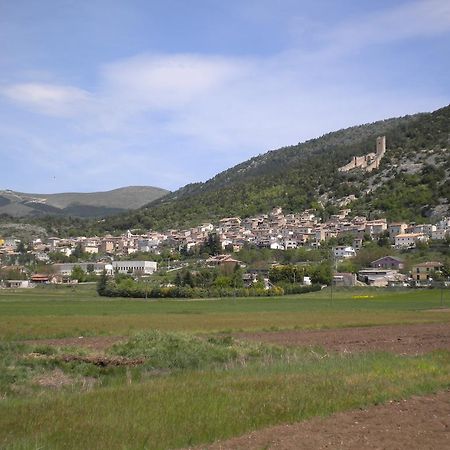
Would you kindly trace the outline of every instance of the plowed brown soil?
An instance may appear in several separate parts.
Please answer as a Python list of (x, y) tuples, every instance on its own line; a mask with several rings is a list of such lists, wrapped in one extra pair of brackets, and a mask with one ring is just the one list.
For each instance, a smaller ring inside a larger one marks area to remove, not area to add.
[(223, 450), (253, 450), (267, 449), (290, 450), (341, 449), (352, 450), (366, 449), (425, 450), (442, 450), (450, 448), (450, 390), (426, 397), (414, 397), (404, 401), (394, 402), (361, 410), (339, 413), (327, 418), (316, 418), (299, 423), (272, 427), (250, 433), (239, 437), (205, 446), (198, 447), (198, 449)]
[[(247, 332), (237, 333), (232, 336), (238, 339), (243, 339), (289, 346), (305, 346), (309, 347), (320, 346), (328, 350), (344, 352), (385, 351), (401, 354), (420, 354), (439, 349), (445, 349), (450, 350), (450, 324), (431, 324), (400, 325), (386, 326), (345, 328), (314, 330), (292, 330), (269, 332)], [(29, 343), (59, 346), (72, 346), (81, 347), (95, 351), (103, 351), (114, 344), (127, 338), (117, 336), (100, 336), (96, 337), (82, 337), (25, 341)]]
[(320, 346), (330, 351), (347, 352), (386, 351), (401, 354), (421, 354), (438, 349), (445, 349), (450, 350), (450, 324), (419, 324), (417, 325), (406, 325), (348, 328), (303, 331), (299, 330), (268, 332), (247, 332), (235, 334), (236, 338), (276, 344), (280, 345), (313, 347)]

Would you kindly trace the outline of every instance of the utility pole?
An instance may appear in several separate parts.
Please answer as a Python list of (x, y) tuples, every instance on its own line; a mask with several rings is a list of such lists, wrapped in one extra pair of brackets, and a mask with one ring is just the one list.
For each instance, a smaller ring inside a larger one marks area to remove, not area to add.
[(330, 296), (331, 306), (333, 306), (333, 280), (334, 282), (333, 277), (333, 273), (332, 276), (330, 288)]
[(439, 270), (435, 272), (437, 273), (440, 286), (440, 307), (443, 308), (443, 298), (445, 283), (446, 285), (445, 278), (447, 277), (443, 276), (443, 272), (440, 270)]
[(335, 257), (333, 247), (331, 250), (331, 276), (330, 295), (330, 301), (332, 307), (333, 305), (333, 288), (334, 280), (335, 262)]

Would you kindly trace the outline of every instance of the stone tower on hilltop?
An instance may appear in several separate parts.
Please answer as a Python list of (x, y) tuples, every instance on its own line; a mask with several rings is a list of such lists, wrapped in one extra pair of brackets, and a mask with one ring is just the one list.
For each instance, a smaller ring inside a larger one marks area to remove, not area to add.
[(384, 154), (386, 150), (386, 136), (381, 136), (376, 138), (376, 155), (382, 157)]
[(341, 172), (346, 172), (350, 171), (354, 169), (361, 169), (367, 172), (370, 172), (375, 169), (378, 169), (380, 162), (384, 155), (386, 151), (386, 136), (379, 136), (376, 140), (376, 152), (367, 154), (362, 156), (357, 156), (353, 157), (351, 161), (347, 164), (337, 169)]

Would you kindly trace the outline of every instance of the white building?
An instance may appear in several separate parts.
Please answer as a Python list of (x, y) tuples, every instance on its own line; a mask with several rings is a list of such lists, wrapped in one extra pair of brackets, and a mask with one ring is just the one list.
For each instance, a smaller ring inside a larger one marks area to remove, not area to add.
[(420, 224), (414, 226), (414, 233), (422, 233), (430, 237), (432, 236), (433, 231), (436, 231), (436, 226), (431, 224)]
[(439, 228), (437, 229), (432, 231), (432, 233), (431, 238), (434, 240), (442, 240), (446, 239), (446, 237), (450, 235), (450, 234), (449, 230)]
[(27, 280), (7, 280), (5, 283), (7, 287), (12, 288), (27, 288), (31, 287), (29, 281)]
[(400, 248), (411, 248), (415, 247), (418, 242), (425, 242), (428, 240), (428, 236), (423, 233), (408, 233), (404, 234), (398, 234), (395, 238), (395, 247)]
[(134, 274), (139, 273), (147, 275), (153, 274), (157, 269), (157, 262), (151, 261), (113, 261), (112, 263), (113, 271), (117, 271), (118, 273), (127, 274)]
[(76, 266), (80, 267), (83, 271), (87, 273), (92, 272), (97, 275), (103, 274), (102, 273), (105, 269), (108, 275), (112, 275), (113, 271), (113, 268), (111, 264), (103, 263), (96, 263), (81, 262), (77, 263), (60, 263), (52, 264), (56, 274), (70, 276), (73, 270)]
[(139, 239), (138, 242), (138, 250), (142, 252), (153, 252), (157, 250), (160, 243), (160, 239)]
[(344, 259), (356, 256), (356, 252), (354, 248), (350, 246), (338, 246), (333, 249), (335, 259)]

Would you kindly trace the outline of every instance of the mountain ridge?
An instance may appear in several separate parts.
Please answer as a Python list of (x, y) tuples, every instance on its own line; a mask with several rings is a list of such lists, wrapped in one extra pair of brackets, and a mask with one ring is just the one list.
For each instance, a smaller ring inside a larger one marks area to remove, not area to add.
[(138, 208), (168, 193), (165, 189), (149, 186), (128, 186), (107, 191), (87, 192), (70, 192), (47, 194), (25, 193), (8, 189), (0, 190), (0, 214), (7, 214), (14, 217), (35, 216), (50, 214), (83, 217), (100, 217)]

